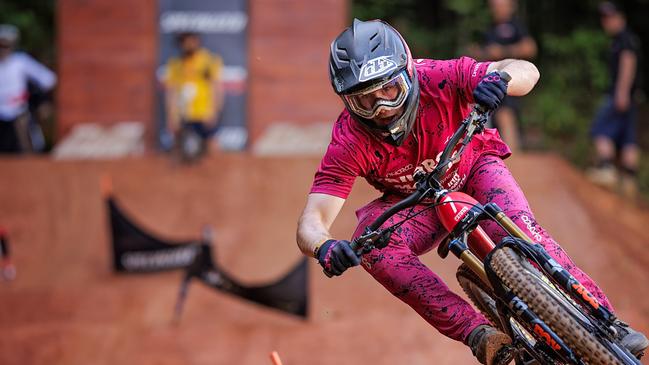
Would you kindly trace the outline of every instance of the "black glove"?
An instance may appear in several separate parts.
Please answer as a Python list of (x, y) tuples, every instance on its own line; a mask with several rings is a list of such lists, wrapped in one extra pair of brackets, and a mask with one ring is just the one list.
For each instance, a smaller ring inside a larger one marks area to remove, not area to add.
[(360, 263), (360, 259), (352, 249), (350, 241), (344, 240), (335, 240), (331, 239), (322, 244), (318, 250), (317, 257), (319, 264), (328, 272), (337, 276), (341, 275), (347, 268), (359, 265)]
[(488, 110), (494, 110), (498, 108), (506, 96), (507, 90), (507, 84), (508, 82), (503, 79), (498, 72), (491, 72), (483, 77), (483, 78), (476, 87), (473, 92), (473, 96), (476, 103)]

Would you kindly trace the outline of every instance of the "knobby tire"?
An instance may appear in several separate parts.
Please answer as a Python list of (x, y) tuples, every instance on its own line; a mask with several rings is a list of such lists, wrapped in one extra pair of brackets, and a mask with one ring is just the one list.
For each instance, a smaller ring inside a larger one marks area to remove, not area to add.
[(624, 365), (621, 361), (600, 343), (598, 339), (584, 328), (555, 297), (548, 293), (548, 287), (543, 285), (540, 278), (534, 273), (523, 266), (520, 256), (510, 248), (504, 247), (494, 252), (491, 263), (493, 270), (502, 281), (508, 287), (536, 313), (581, 359), (591, 365)]

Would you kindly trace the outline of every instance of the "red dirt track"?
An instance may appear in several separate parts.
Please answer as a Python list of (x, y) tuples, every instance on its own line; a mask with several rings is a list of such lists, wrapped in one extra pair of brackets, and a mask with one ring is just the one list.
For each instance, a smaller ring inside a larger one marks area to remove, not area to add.
[[(8, 232), (18, 277), (14, 282), (0, 282), (0, 364), (96, 365), (211, 364), (270, 365), (269, 353), (277, 349), (285, 365), (330, 364), (475, 364), (466, 346), (443, 337), (371, 279), (361, 268), (348, 271), (342, 278), (326, 279), (314, 261), (310, 264), (310, 318), (305, 322), (237, 299), (193, 283), (180, 325), (170, 322), (181, 272), (143, 275), (117, 275), (112, 272), (106, 209), (99, 187), (100, 176), (107, 173), (112, 176), (114, 193), (122, 208), (142, 226), (160, 236), (175, 239), (197, 236), (203, 223), (215, 227), (215, 260), (237, 279), (250, 284), (272, 281), (285, 273), (301, 256), (295, 244), (295, 227), (319, 158), (260, 158), (245, 154), (216, 155), (196, 166), (178, 167), (162, 156), (100, 162), (57, 162), (40, 158), (0, 159), (0, 223)], [(625, 203), (614, 195), (593, 186), (566, 163), (553, 155), (526, 155), (508, 162), (526, 193), (537, 217), (584, 270), (597, 280), (614, 303), (620, 316), (638, 329), (649, 333), (649, 212)], [(360, 179), (334, 227), (335, 236), (348, 237), (355, 226), (354, 208), (379, 195)], [(433, 251), (421, 258), (458, 291), (454, 276), (458, 262), (453, 256), (443, 261)]]

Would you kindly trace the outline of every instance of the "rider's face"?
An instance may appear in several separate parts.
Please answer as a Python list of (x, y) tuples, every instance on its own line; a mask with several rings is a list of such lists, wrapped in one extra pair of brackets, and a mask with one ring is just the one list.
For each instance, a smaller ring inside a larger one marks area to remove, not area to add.
[(384, 127), (389, 125), (392, 121), (402, 113), (404, 106), (394, 109), (382, 109), (376, 117), (371, 120), (378, 126)]
[[(396, 86), (387, 86), (363, 96), (361, 102), (366, 107), (371, 107), (375, 103), (377, 99), (390, 100), (394, 100), (398, 96), (399, 90)], [(390, 124), (394, 117), (400, 114), (404, 107), (395, 108), (393, 109), (385, 107), (381, 107), (376, 117), (372, 119), (375, 124), (382, 127)]]
[(400, 89), (396, 85), (388, 84), (383, 87), (373, 92), (369, 93), (359, 96), (360, 102), (361, 105), (366, 108), (371, 109), (378, 99), (387, 100), (394, 100), (398, 96)]

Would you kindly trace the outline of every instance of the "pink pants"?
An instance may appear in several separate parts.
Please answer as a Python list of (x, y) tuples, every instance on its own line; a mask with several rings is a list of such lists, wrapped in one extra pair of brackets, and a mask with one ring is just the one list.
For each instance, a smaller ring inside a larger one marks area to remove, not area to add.
[[(389, 245), (381, 250), (373, 250), (362, 257), (362, 265), (373, 277), (395, 296), (410, 306), (429, 323), (443, 334), (455, 340), (464, 342), (473, 329), (488, 322), (483, 315), (475, 311), (471, 305), (450, 290), (441, 278), (420, 262), (418, 256), (433, 249), (443, 237), (445, 231), (432, 208), (405, 223), (393, 233)], [(462, 190), (476, 199), (482, 204), (494, 202), (518, 225), (533, 239), (542, 245), (555, 260), (562, 265), (594, 295), (607, 308), (612, 309), (608, 300), (593, 280), (580, 270), (562, 249), (536, 221), (519, 186), (501, 159), (495, 156), (487, 155), (479, 158), (473, 167), (465, 185)], [(360, 235), (366, 227), (387, 208), (404, 197), (387, 195), (371, 202), (356, 212), (359, 222), (353, 237)], [(504, 231), (493, 222), (483, 222), (481, 225), (497, 244), (505, 235)], [(400, 221), (410, 210), (406, 209), (391, 218), (386, 225)], [(426, 205), (419, 205), (414, 208), (413, 212), (418, 212), (424, 209)]]

